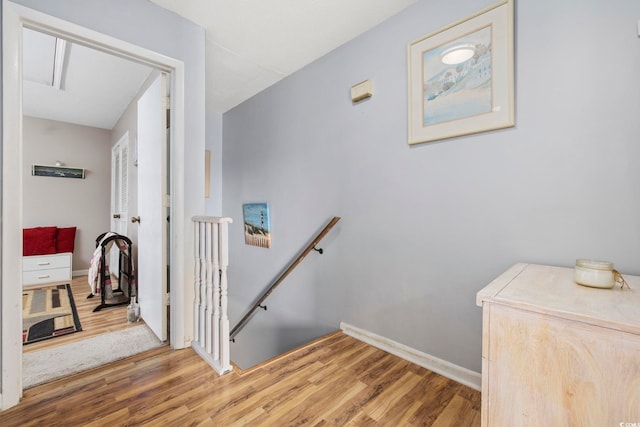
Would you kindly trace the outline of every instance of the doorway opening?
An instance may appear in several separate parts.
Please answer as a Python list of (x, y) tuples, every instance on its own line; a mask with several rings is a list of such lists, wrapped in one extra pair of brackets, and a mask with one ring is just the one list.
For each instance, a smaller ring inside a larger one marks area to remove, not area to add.
[[(165, 73), (170, 77), (176, 100), (172, 105), (172, 130), (170, 187), (180, 186), (184, 178), (184, 105), (183, 100), (184, 80), (184, 66), (181, 62), (157, 53), (4, 0), (3, 10), (3, 153), (2, 224), (2, 291), (1, 349), (2, 381), (1, 408), (7, 408), (16, 404), (22, 393), (22, 373), (20, 360), (22, 356), (21, 331), (15, 326), (21, 323), (21, 275), (22, 251), (9, 251), (5, 248), (22, 248), (24, 179), (22, 157), (24, 147), (22, 108), (23, 104), (21, 50), (23, 29), (27, 28), (65, 39), (70, 42), (141, 63)], [(183, 239), (173, 239), (166, 264), (172, 264), (173, 284), (172, 300), (183, 300), (180, 276), (183, 271), (184, 259), (176, 255), (184, 251), (176, 244), (183, 244)], [(174, 236), (183, 226), (184, 201), (180, 198), (171, 202), (175, 219), (170, 226), (169, 235)], [(178, 327), (172, 326), (170, 341), (174, 347), (180, 348), (184, 346), (184, 329), (181, 321)], [(184, 306), (175, 303), (170, 305), (174, 312), (171, 317), (173, 323), (184, 318)], [(164, 230), (164, 223), (160, 233)]]
[[(96, 364), (77, 360), (95, 360), (94, 353), (104, 345), (102, 363), (130, 356), (133, 348), (142, 351), (156, 345), (155, 341), (135, 347), (127, 344), (131, 327), (150, 328), (162, 342), (167, 340), (167, 303), (151, 300), (166, 294), (166, 268), (171, 252), (164, 247), (169, 231), (164, 225), (166, 185), (170, 168), (165, 161), (165, 103), (155, 83), (162, 75), (163, 88), (168, 87), (165, 76), (159, 70), (26, 27), (23, 31), (22, 55), (23, 107), (23, 167), (26, 172), (30, 164), (59, 165), (81, 165), (87, 172), (81, 180), (68, 180), (51, 177), (23, 176), (23, 223), (25, 227), (57, 226), (77, 228), (75, 249), (71, 253), (73, 277), (64, 278), (65, 286), (71, 279), (69, 294), (81, 326), (73, 335), (59, 335), (23, 347), (23, 385), (29, 386), (92, 367)], [(117, 244), (106, 245), (107, 256), (102, 259), (98, 237), (108, 233), (116, 233), (134, 241), (127, 251), (132, 260), (136, 286), (127, 286), (126, 295), (115, 296), (121, 282), (118, 265), (122, 263)], [(142, 302), (141, 324), (129, 325), (125, 307), (115, 308), (131, 301), (132, 308)], [(100, 307), (109, 308), (98, 313), (90, 309), (97, 300), (83, 301), (90, 289), (87, 283), (92, 284), (90, 298), (99, 290)], [(129, 134), (137, 136), (137, 154), (135, 160), (129, 154)], [(52, 276), (34, 285), (42, 288), (55, 284)], [(39, 330), (42, 323), (49, 324), (50, 319), (30, 326), (30, 330)], [(78, 346), (77, 341), (92, 340), (91, 346)], [(103, 161), (111, 151), (110, 169)], [(94, 277), (97, 267), (107, 270)], [(129, 212), (134, 216), (129, 228)], [(144, 171), (154, 171), (151, 178)], [(54, 74), (54, 78), (39, 78)]]

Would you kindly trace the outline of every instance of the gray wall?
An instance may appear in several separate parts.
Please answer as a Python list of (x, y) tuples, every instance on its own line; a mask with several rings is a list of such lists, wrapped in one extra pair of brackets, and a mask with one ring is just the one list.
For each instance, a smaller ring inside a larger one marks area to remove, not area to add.
[[(282, 332), (275, 339), (295, 344), (297, 330), (337, 329), (341, 320), (475, 371), (481, 371), (481, 309), (475, 306), (475, 293), (517, 261), (572, 266), (578, 257), (612, 260), (622, 273), (639, 274), (640, 228), (639, 158), (640, 110), (640, 42), (636, 30), (640, 9), (639, 1), (521, 0), (516, 2), (516, 128), (408, 147), (407, 143), (406, 44), (478, 10), (494, 1), (424, 0), (232, 110), (223, 116), (223, 213), (236, 221), (231, 229), (230, 292), (236, 319), (273, 277), (333, 214), (343, 217), (339, 225), (321, 245), (327, 251), (322, 256), (314, 254), (270, 297), (267, 312), (259, 312), (249, 328), (257, 330), (270, 323), (279, 323)], [(243, 245), (241, 203), (265, 201), (271, 203), (273, 248), (268, 250)], [(353, 106), (348, 96), (351, 85), (371, 78), (375, 95), (369, 100)]]
[(222, 150), (222, 114), (215, 112), (206, 112), (206, 149), (211, 151), (210, 166), (211, 168), (209, 180), (210, 188), (210, 197), (205, 200), (205, 214), (213, 216), (222, 216), (222, 158), (221, 154)]
[[(95, 248), (95, 237), (109, 229), (110, 183), (111, 131), (32, 117), (23, 117), (23, 225), (27, 227), (48, 226), (68, 227), (73, 226), (77, 227), (73, 260), (73, 271), (89, 269), (92, 254)], [(86, 169), (85, 179), (51, 178), (31, 175), (32, 164), (45, 165), (54, 165), (58, 159), (66, 166)]]

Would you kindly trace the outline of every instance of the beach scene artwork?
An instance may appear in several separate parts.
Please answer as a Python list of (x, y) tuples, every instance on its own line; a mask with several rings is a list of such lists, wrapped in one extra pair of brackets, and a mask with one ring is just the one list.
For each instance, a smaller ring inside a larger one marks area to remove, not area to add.
[[(492, 27), (488, 26), (426, 51), (422, 53), (423, 77), (423, 123), (424, 127), (492, 112), (492, 47), (491, 43)], [(445, 57), (454, 50), (465, 50), (469, 53), (468, 58), (461, 62), (451, 63), (445, 63)]]
[(85, 179), (85, 170), (80, 168), (75, 168), (52, 166), (32, 165), (32, 175), (35, 176), (56, 177)]
[(248, 203), (243, 205), (243, 212), (245, 236), (245, 243), (248, 245), (266, 248), (271, 248), (271, 243), (270, 222), (269, 207), (268, 203)]

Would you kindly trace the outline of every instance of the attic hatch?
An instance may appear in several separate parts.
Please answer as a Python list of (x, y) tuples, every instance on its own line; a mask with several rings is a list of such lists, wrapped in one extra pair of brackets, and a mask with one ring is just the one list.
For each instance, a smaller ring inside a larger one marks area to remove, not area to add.
[(67, 46), (66, 40), (26, 28), (23, 28), (23, 78), (26, 80), (52, 87), (58, 90), (63, 90), (63, 75), (65, 67), (65, 57)]

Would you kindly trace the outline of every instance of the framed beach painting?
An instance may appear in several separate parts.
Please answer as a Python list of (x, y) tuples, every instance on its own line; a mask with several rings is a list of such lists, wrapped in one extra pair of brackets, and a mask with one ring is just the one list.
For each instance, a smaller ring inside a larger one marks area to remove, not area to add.
[(245, 237), (245, 244), (266, 248), (271, 248), (270, 216), (268, 203), (248, 203), (243, 205), (243, 213)]
[(72, 178), (85, 179), (85, 169), (79, 168), (74, 168), (59, 166), (51, 166), (37, 165), (33, 164), (32, 167), (32, 176), (58, 177), (67, 178)]
[(514, 126), (513, 28), (513, 0), (504, 0), (480, 12), (412, 42), (408, 46), (409, 145)]

